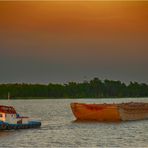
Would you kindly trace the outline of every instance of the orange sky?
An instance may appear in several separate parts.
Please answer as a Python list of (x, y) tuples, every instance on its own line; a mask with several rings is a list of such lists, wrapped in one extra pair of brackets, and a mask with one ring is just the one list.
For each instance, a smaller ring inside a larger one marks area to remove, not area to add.
[(82, 31), (90, 33), (107, 32), (119, 32), (121, 33), (125, 31), (128, 32), (143, 32), (147, 31), (148, 18), (147, 20), (148, 13), (147, 8), (148, 10), (148, 2), (0, 2), (0, 5), (1, 29), (6, 29), (18, 31), (32, 31), (36, 30), (41, 31), (58, 32), (58, 33), (63, 31), (67, 33), (67, 31), (71, 33), (77, 31), (77, 32)]
[(146, 37), (148, 33), (148, 2), (0, 2), (0, 31), (5, 32), (5, 35), (10, 34), (17, 37), (17, 33), (23, 33), (27, 36), (30, 36), (36, 40), (36, 35), (40, 36), (37, 40), (43, 40), (44, 44), (48, 37), (50, 39), (54, 37), (53, 42), (63, 42), (64, 39), (66, 43), (74, 40), (78, 41), (82, 40), (82, 42), (89, 41), (98, 42), (98, 40), (108, 41), (109, 40), (118, 40), (118, 39), (135, 37), (135, 35), (140, 36), (140, 40), (141, 39)]
[[(36, 58), (40, 60), (50, 60), (54, 63), (56, 58), (61, 62), (90, 64), (103, 63), (102, 67), (109, 64), (115, 65), (118, 67), (118, 63), (123, 66), (127, 65), (128, 63), (141, 65), (147, 61), (148, 53), (148, 2), (98, 2), (48, 2), (2, 2), (1, 0), (0, 5), (0, 55), (7, 58), (7, 56), (14, 57), (24, 57)], [(123, 60), (126, 59), (126, 62)]]

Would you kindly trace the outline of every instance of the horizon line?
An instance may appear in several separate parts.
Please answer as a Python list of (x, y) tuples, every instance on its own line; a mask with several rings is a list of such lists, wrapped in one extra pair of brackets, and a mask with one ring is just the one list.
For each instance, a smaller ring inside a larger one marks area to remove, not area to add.
[(96, 1), (101, 2), (105, 2), (103, 1), (108, 2), (119, 2), (117, 1), (122, 2), (142, 2), (146, 1), (144, 2), (148, 1), (148, 0), (0, 0), (0, 2), (11, 2), (9, 1), (16, 2), (26, 2), (24, 1), (33, 2), (42, 2), (46, 1), (49, 2), (47, 1), (51, 2), (49, 1), (54, 2), (98, 2)]

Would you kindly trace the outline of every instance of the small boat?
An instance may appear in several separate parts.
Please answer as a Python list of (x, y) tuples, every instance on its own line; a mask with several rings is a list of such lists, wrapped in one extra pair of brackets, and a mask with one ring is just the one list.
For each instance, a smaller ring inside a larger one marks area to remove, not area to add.
[(108, 122), (113, 122), (124, 121), (128, 121), (141, 120), (148, 119), (148, 103), (134, 102), (129, 102), (129, 103), (111, 104), (93, 104), (75, 103), (71, 103), (71, 108), (74, 115), (78, 121), (91, 121)]
[(17, 129), (21, 129), (36, 128), (41, 126), (41, 122), (39, 121), (30, 121), (29, 117), (21, 116), (20, 116), (12, 106), (8, 106), (0, 105), (0, 130), (4, 130)]

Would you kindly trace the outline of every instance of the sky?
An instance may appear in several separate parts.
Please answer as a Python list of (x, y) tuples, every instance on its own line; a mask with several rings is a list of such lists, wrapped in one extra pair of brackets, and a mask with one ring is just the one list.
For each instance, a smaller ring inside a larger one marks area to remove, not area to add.
[(142, 83), (148, 83), (148, 5), (148, 1), (102, 1), (31, 1), (25, 1), (21, 2), (17, 1), (13, 2), (7, 1), (0, 1), (0, 83), (66, 83), (70, 81), (74, 81), (79, 82), (97, 77), (103, 80), (105, 79), (120, 80), (127, 83), (131, 81), (136, 81)]

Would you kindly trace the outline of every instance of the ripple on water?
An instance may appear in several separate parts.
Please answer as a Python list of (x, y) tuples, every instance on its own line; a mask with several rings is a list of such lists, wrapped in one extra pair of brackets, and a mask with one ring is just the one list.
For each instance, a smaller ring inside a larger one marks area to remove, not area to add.
[[(76, 102), (76, 100), (69, 99), (57, 100), (50, 100), (17, 100), (9, 102), (10, 105), (15, 106), (18, 111), (34, 118), (38, 118), (42, 120), (42, 127), (37, 129), (32, 129), (12, 131), (0, 131), (0, 147), (97, 147), (128, 147), (148, 147), (148, 120), (139, 121), (131, 122), (109, 123), (85, 122), (73, 122), (75, 119), (73, 115), (69, 106), (70, 102)], [(80, 99), (79, 102), (100, 103), (104, 102), (108, 103), (115, 102), (124, 102), (131, 101), (131, 99), (126, 99), (126, 101), (123, 99), (90, 99), (84, 100), (86, 99)], [(0, 100), (0, 104), (7, 104), (8, 102)], [(148, 102), (148, 97), (140, 100), (143, 101)], [(134, 100), (137, 101), (137, 99)]]

